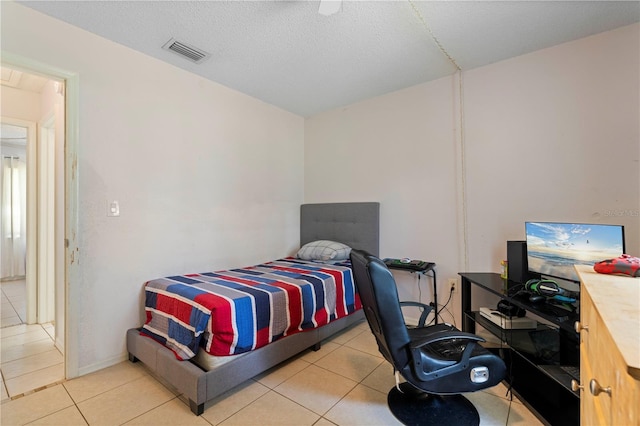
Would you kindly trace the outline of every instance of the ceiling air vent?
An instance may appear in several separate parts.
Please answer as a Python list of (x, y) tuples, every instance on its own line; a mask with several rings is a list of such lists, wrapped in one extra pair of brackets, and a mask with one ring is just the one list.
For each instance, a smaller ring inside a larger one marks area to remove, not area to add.
[(211, 55), (204, 51), (172, 38), (163, 46), (163, 49), (171, 51), (197, 64), (201, 63), (207, 59)]

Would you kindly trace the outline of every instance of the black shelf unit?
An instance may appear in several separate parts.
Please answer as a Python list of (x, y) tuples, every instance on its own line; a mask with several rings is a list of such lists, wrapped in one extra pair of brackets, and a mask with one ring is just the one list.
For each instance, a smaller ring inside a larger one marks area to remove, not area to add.
[[(545, 304), (534, 304), (528, 301), (528, 297), (513, 294), (518, 284), (501, 278), (499, 274), (491, 273), (460, 273), (462, 280), (462, 331), (475, 333), (477, 324), (501, 340), (503, 346), (498, 349), (508, 368), (507, 384), (511, 386), (512, 390), (542, 422), (552, 425), (579, 425), (579, 392), (574, 392), (571, 388), (572, 377), (561, 369), (560, 366), (579, 366), (579, 337), (574, 328), (574, 324), (579, 318), (578, 314), (558, 307)], [(545, 320), (548, 324), (538, 321), (537, 329), (503, 329), (485, 318), (477, 311), (472, 310), (472, 295), (473, 291), (485, 291), (495, 296), (496, 304), (502, 298), (534, 315)]]

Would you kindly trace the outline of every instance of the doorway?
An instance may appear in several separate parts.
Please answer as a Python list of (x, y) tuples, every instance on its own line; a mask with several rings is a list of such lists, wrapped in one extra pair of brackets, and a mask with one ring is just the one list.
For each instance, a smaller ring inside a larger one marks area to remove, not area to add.
[[(2, 275), (3, 313), (8, 301), (20, 322), (19, 326), (2, 317), (2, 338), (0, 342), (2, 353), (2, 397), (12, 398), (41, 387), (61, 381), (65, 378), (64, 352), (65, 320), (65, 252), (64, 243), (65, 227), (64, 216), (65, 194), (64, 176), (65, 128), (65, 108), (64, 81), (11, 68), (3, 64), (1, 68), (3, 91), (2, 142), (2, 208), (3, 254)], [(6, 252), (12, 264), (4, 261)], [(13, 135), (23, 133), (23, 140)], [(25, 302), (19, 303), (21, 291)]]

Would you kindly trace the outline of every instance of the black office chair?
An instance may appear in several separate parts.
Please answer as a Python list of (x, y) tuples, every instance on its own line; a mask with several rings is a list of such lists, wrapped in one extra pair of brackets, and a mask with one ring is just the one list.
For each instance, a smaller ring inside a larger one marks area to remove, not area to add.
[(353, 249), (350, 256), (356, 284), (367, 320), (377, 342), (380, 352), (392, 365), (399, 383), (398, 373), (407, 381), (392, 388), (388, 395), (388, 403), (391, 411), (398, 420), (407, 425), (445, 424), (450, 425), (479, 424), (479, 415), (472, 403), (459, 393), (477, 391), (497, 384), (505, 377), (506, 367), (501, 358), (479, 345), (484, 339), (473, 334), (462, 332), (447, 323), (424, 327), (424, 320), (430, 308), (425, 305), (419, 326), (414, 328), (406, 326), (394, 279), (390, 271), (380, 259), (364, 251)]

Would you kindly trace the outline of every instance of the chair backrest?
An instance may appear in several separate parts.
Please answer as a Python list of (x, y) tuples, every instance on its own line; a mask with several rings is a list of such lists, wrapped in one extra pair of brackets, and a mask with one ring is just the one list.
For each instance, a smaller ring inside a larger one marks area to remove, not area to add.
[(376, 339), (380, 352), (397, 370), (401, 371), (406, 366), (410, 359), (409, 344), (410, 340), (400, 305), (395, 281), (390, 271), (381, 260), (365, 251), (352, 249), (350, 257), (355, 281), (369, 326)]

